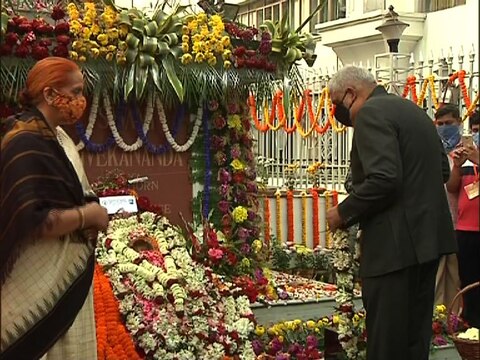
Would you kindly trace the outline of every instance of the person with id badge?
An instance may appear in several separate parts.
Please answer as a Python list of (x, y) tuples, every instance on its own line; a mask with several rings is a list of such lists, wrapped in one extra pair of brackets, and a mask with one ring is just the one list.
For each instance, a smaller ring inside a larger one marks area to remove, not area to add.
[[(476, 111), (469, 119), (470, 134), (462, 136), (461, 144), (449, 154), (454, 162), (451, 174), (446, 186), (449, 192), (458, 195), (458, 204), (456, 228), (456, 233), (459, 250), (457, 255), (458, 259), (460, 280), (462, 288), (480, 280), (480, 197), (479, 190), (480, 186), (478, 164), (479, 166), (479, 138), (480, 116)], [(480, 328), (480, 288), (475, 288), (464, 294), (464, 303), (463, 318), (472, 326)]]

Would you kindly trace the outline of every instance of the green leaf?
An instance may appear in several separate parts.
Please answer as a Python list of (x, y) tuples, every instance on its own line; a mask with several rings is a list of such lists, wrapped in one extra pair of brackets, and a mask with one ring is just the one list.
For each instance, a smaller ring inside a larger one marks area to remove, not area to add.
[(167, 43), (162, 41), (158, 43), (158, 54), (161, 55), (165, 55), (169, 53), (170, 51), (170, 49)]
[(156, 22), (154, 21), (150, 21), (144, 26), (144, 30), (147, 36), (153, 36), (155, 35), (158, 28), (158, 26)]
[(145, 22), (143, 19), (137, 19), (139, 18), (135, 19), (134, 19), (132, 23), (132, 30), (136, 31), (140, 34), (143, 34), (144, 30)]
[(172, 47), (170, 49), (170, 53), (176, 58), (174, 59), (178, 59), (183, 55), (183, 51), (181, 47), (177, 45), (178, 46)]
[(162, 91), (162, 87), (160, 81), (159, 67), (157, 63), (155, 61), (150, 68), (150, 73), (153, 81), (155, 85), (160, 92)]
[(137, 66), (135, 75), (135, 89), (136, 97), (137, 99), (141, 99), (144, 93), (148, 77), (148, 68), (144, 68)]
[(2, 12), (1, 15), (0, 21), (1, 25), (0, 29), (0, 33), (2, 33), (2, 34), (6, 32), (8, 22), (8, 18), (9, 18), (7, 14)]
[(175, 92), (178, 97), (180, 102), (183, 102), (184, 94), (184, 90), (182, 84), (179, 79), (176, 73), (174, 65), (174, 60), (173, 56), (168, 56), (167, 54), (162, 60), (162, 64), (170, 83), (175, 91)]
[(125, 83), (124, 90), (124, 96), (125, 100), (128, 99), (129, 94), (131, 93), (135, 85), (135, 70), (136, 66), (135, 65), (131, 65), (129, 70), (128, 72), (127, 79)]
[(287, 73), (284, 75), (283, 86), (283, 103), (285, 111), (285, 116), (288, 118), (290, 115), (289, 111), (290, 109), (290, 97), (291, 87), (290, 80)]
[(271, 20), (266, 20), (262, 25), (266, 26), (267, 30), (269, 31), (272, 36), (272, 39), (275, 36), (276, 32), (276, 28), (275, 23)]

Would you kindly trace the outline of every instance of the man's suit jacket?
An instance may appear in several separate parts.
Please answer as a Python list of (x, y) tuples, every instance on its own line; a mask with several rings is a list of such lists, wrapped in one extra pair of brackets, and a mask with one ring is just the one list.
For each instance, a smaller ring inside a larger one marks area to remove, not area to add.
[(377, 86), (359, 111), (355, 120), (353, 142), (351, 153), (352, 192), (339, 206), (338, 210), (345, 224), (349, 226), (359, 221), (362, 231), (360, 275), (364, 277), (378, 276), (416, 264), (428, 262), (436, 259), (443, 254), (457, 252), (453, 226), (444, 187), (450, 173), (447, 158), (433, 122), (424, 111), (412, 102), (395, 95), (387, 93), (383, 87)]

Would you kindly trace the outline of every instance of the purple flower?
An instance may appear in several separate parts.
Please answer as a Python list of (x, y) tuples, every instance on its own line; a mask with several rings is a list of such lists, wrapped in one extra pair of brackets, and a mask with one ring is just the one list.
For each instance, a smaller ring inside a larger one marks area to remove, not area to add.
[(252, 182), (248, 182), (250, 183), (247, 183), (247, 191), (250, 192), (256, 193), (258, 189), (256, 183)]
[(257, 215), (256, 212), (249, 210), (248, 213), (248, 220), (250, 221), (254, 221), (252, 220), (256, 219)]
[(249, 234), (249, 232), (246, 228), (240, 227), (238, 230), (237, 234), (240, 240), (244, 241), (248, 238)]
[(310, 336), (307, 336), (306, 343), (307, 347), (312, 348), (317, 348), (318, 346), (318, 341), (316, 337), (317, 336), (312, 335), (308, 335)]
[(218, 176), (220, 183), (225, 184), (230, 182), (231, 180), (231, 175), (225, 168), (221, 168), (219, 171)]
[(280, 299), (284, 300), (288, 298), (288, 294), (287, 292), (280, 289), (276, 289), (279, 291), (277, 291)]
[(285, 353), (280, 353), (276, 355), (275, 360), (290, 360), (291, 358), (289, 354)]
[(234, 114), (238, 113), (240, 109), (239, 108), (238, 104), (236, 103), (232, 103), (228, 104), (228, 113), (230, 114)]
[(256, 339), (252, 341), (252, 346), (254, 351), (256, 355), (260, 355), (263, 351), (263, 346), (262, 342)]
[(303, 347), (298, 343), (293, 343), (295, 344), (290, 345), (288, 351), (289, 354), (295, 355), (303, 351)]
[(228, 201), (222, 200), (220, 202), (219, 200), (218, 206), (221, 212), (223, 213), (227, 213), (229, 210), (229, 205), (230, 205)]
[(215, 150), (222, 150), (225, 146), (226, 144), (226, 140), (222, 137), (215, 135), (213, 135), (211, 139), (212, 144), (212, 148)]
[(442, 335), (436, 335), (432, 341), (432, 343), (436, 346), (442, 346), (447, 345), (448, 342), (447, 341)]
[(279, 337), (275, 337), (270, 343), (270, 346), (273, 353), (276, 353), (283, 349), (283, 345), (278, 338)]
[(217, 110), (219, 105), (218, 101), (214, 100), (210, 100), (212, 101), (209, 101), (208, 105), (208, 109), (211, 111), (215, 111)]
[(230, 152), (231, 156), (233, 159), (237, 159), (240, 158), (241, 154), (241, 151), (239, 147), (238, 146), (234, 146), (234, 148), (233, 146)]
[(251, 249), (250, 250), (250, 245), (248, 243), (244, 243), (241, 247), (241, 251), (242, 253), (249, 254)]
[(254, 156), (254, 155), (252, 151), (247, 151), (246, 153), (246, 157), (247, 161), (251, 162), (252, 160), (253, 162)]

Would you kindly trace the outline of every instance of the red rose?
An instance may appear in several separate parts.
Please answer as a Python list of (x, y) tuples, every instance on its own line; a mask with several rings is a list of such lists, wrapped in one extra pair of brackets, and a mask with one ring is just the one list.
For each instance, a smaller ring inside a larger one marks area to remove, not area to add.
[(10, 32), (5, 35), (5, 43), (12, 46), (17, 45), (19, 41), (19, 35), (13, 32)]
[(242, 46), (239, 47), (235, 49), (234, 49), (233, 53), (235, 56), (242, 57), (246, 52), (246, 48)]
[(232, 252), (228, 252), (227, 255), (227, 260), (230, 265), (234, 266), (236, 265), (238, 261), (236, 255)]
[(48, 47), (52, 45), (52, 41), (49, 39), (43, 39), (41, 40), (40, 40), (38, 44), (41, 46), (46, 47)]
[(246, 50), (246, 56), (248, 57), (252, 57), (256, 56), (256, 51), (254, 50)]
[(67, 58), (69, 54), (68, 52), (68, 48), (64, 45), (56, 45), (58, 46), (54, 47), (52, 52), (54, 56), (63, 57)]
[(236, 172), (233, 176), (233, 179), (234, 183), (242, 183), (244, 179), (244, 174), (240, 172)]
[(55, 5), (52, 10), (51, 18), (56, 21), (60, 20), (65, 18), (66, 15), (64, 10), (58, 5)]
[(432, 330), (434, 334), (441, 334), (442, 330), (442, 325), (437, 322), (433, 322), (432, 325)]
[(15, 51), (15, 56), (22, 58), (26, 58), (30, 53), (30, 50), (28, 46), (24, 45), (21, 45), (17, 47)]
[(48, 48), (38, 45), (36, 45), (32, 47), (32, 57), (37, 60), (40, 60), (45, 58), (49, 56), (49, 52)]
[(38, 27), (47, 24), (42, 20), (44, 19), (33, 19), (31, 23), (33, 30), (36, 30)]
[(28, 19), (26, 17), (22, 16), (16, 16), (12, 18), (12, 19), (17, 26), (23, 23), (28, 23)]
[(46, 35), (47, 34), (51, 34), (53, 31), (54, 30), (52, 26), (48, 24), (42, 24), (44, 25), (39, 25), (36, 29), (36, 31), (37, 33)]
[(33, 29), (31, 24), (27, 22), (25, 22), (18, 25), (18, 32), (21, 34), (29, 33)]
[(62, 22), (55, 26), (54, 32), (58, 35), (63, 34), (68, 34), (70, 30), (69, 23), (65, 22)]

